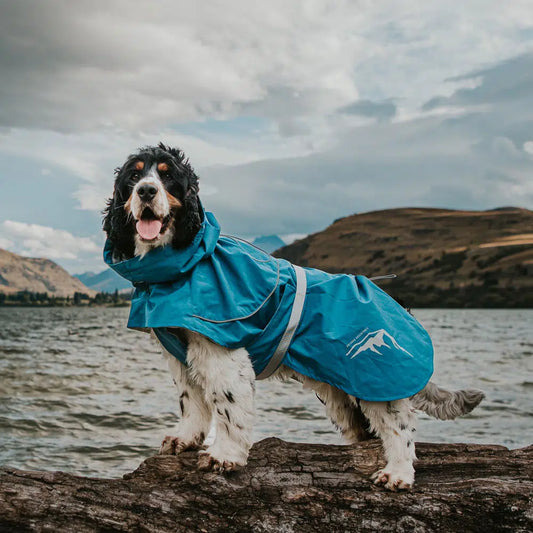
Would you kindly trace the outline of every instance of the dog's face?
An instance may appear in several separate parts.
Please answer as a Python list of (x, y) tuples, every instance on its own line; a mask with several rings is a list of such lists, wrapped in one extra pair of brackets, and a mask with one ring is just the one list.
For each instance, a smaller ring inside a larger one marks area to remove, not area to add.
[(117, 261), (144, 254), (154, 247), (170, 244), (176, 248), (187, 246), (191, 242), (201, 226), (202, 212), (198, 198), (198, 178), (180, 150), (170, 148), (161, 144), (158, 146), (145, 148), (130, 156), (122, 166), (116, 170), (116, 177), (113, 197), (109, 199), (104, 215), (104, 230), (114, 246), (114, 254)]

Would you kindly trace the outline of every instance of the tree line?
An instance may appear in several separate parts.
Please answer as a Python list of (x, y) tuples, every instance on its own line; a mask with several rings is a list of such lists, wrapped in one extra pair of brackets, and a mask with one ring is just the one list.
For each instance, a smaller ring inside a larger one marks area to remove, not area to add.
[(65, 306), (83, 306), (98, 305), (121, 306), (127, 305), (131, 299), (131, 294), (125, 294), (119, 293), (117, 289), (114, 293), (100, 292), (93, 297), (81, 292), (76, 292), (71, 296), (59, 296), (43, 292), (34, 292), (26, 290), (8, 294), (0, 292), (0, 306), (14, 305), (27, 306), (56, 306), (60, 307)]

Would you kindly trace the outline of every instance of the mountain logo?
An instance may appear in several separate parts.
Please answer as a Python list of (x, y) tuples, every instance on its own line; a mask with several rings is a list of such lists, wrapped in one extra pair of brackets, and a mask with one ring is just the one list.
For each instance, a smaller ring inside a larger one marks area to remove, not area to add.
[(406, 353), (408, 356), (413, 357), (413, 355), (399, 345), (395, 339), (385, 329), (380, 329), (369, 333), (363, 337), (360, 341), (356, 341), (357, 338), (352, 341), (348, 344), (349, 349), (346, 355), (352, 359), (364, 352), (370, 351), (380, 355), (385, 355), (378, 349), (384, 347), (391, 349), (396, 348)]

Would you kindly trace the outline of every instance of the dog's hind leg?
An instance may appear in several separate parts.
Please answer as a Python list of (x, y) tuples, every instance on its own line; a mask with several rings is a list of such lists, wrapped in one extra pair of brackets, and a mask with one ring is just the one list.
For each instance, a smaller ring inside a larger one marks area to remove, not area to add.
[(416, 458), (414, 442), (414, 433), (416, 429), (416, 416), (412, 410), (408, 398), (389, 402), (374, 402), (360, 401), (361, 410), (369, 422), (371, 431), (381, 438), (387, 463), (385, 467), (374, 474), (373, 479), (376, 484), (383, 484), (389, 490), (410, 489), (414, 482), (414, 471), (413, 462)]
[(320, 401), (325, 405), (326, 413), (334, 425), (339, 430), (347, 443), (352, 444), (371, 438), (368, 428), (368, 423), (359, 407), (353, 403), (351, 397), (344, 392), (330, 385), (312, 380), (309, 378), (304, 378), (304, 387), (310, 386), (316, 394)]
[(177, 455), (183, 451), (200, 447), (203, 443), (209, 431), (212, 417), (210, 409), (206, 401), (204, 392), (200, 385), (192, 380), (187, 367), (171, 355), (167, 354), (169, 368), (174, 382), (178, 390), (180, 410), (180, 419), (176, 436), (166, 436), (161, 443), (159, 454), (166, 455)]
[(326, 413), (336, 428), (340, 431), (347, 443), (352, 444), (363, 440), (367, 440), (372, 437), (368, 430), (368, 422), (363, 415), (359, 406), (353, 403), (352, 398), (343, 391), (326, 383), (318, 381), (303, 375), (286, 366), (282, 365), (277, 370), (271, 377), (271, 379), (278, 379), (283, 381), (294, 380), (302, 384), (304, 389), (311, 389), (325, 407)]
[(207, 403), (212, 406), (216, 432), (215, 441), (204, 451), (200, 452), (198, 463), (200, 469), (217, 471), (221, 472), (234, 470), (246, 464), (252, 441), (252, 433), (254, 414), (254, 402), (255, 374), (246, 349), (230, 350), (214, 344), (201, 336), (194, 334), (189, 337), (188, 359), (194, 377), (204, 390)]

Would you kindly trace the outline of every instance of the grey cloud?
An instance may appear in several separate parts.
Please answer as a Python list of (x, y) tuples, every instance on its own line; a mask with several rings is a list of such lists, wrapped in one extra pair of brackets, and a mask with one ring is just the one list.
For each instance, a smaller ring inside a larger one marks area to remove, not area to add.
[(368, 100), (360, 100), (339, 109), (339, 112), (345, 114), (349, 114), (367, 117), (375, 118), (379, 120), (390, 120), (396, 115), (397, 109), (395, 104), (389, 101), (379, 102), (375, 102)]
[(476, 87), (459, 89), (449, 97), (434, 97), (423, 105), (422, 109), (426, 111), (445, 106), (472, 106), (486, 104), (496, 104), (500, 105), (508, 103), (515, 105), (521, 102), (530, 101), (533, 90), (533, 78), (531, 74), (533, 70), (533, 54), (525, 54), (520, 56), (509, 59), (489, 68), (472, 72), (466, 75), (450, 78), (449, 81), (459, 81), (481, 79), (481, 83)]
[(254, 89), (244, 82), (240, 85), (234, 71), (220, 67), (221, 62), (216, 62), (218, 52), (187, 34), (186, 22), (181, 22), (174, 2), (161, 2), (155, 10), (152, 3), (140, 0), (133, 4), (119, 0), (109, 1), (104, 10), (99, 3), (83, 0), (71, 3), (59, 0), (39, 1), (30, 0), (22, 2), (1, 1), (0, 26), (0, 66), (2, 73), (0, 80), (0, 124), (7, 127), (34, 128), (73, 132), (110, 127), (134, 130), (141, 125), (144, 131), (181, 119), (188, 119), (202, 112), (215, 112), (220, 100), (229, 102), (249, 99)]
[[(521, 56), (453, 78), (455, 84), (480, 79), (479, 87), (458, 89), (450, 96), (428, 100), (423, 109), (443, 112), (405, 121), (404, 115), (440, 89), (444, 78), (463, 64), (476, 65), (525, 46), (510, 30), (518, 24), (487, 8), (484, 23), (475, 27), (448, 24), (458, 16), (443, 5), (435, 12), (428, 2), (423, 13), (408, 13), (390, 3), (362, 9), (357, 1), (322, 10), (318, 3), (303, 8), (280, 0), (269, 5), (270, 18), (252, 2), (220, 4), (201, 2), (189, 9), (190, 2), (171, 0), (157, 2), (113, 0), (105, 5), (88, 0), (0, 1), (0, 102), (0, 127), (43, 130), (46, 138), (51, 130), (76, 132), (56, 143), (56, 158), (70, 156), (68, 139), (77, 138), (84, 157), (68, 157), (70, 175), (80, 179), (79, 160), (102, 166), (107, 148), (148, 133), (167, 131), (165, 127), (200, 118), (260, 117), (277, 124), (279, 131), (262, 130), (228, 140), (229, 135), (202, 138), (193, 164), (200, 169), (209, 148), (228, 147), (235, 152), (247, 152), (240, 161), (275, 153), (302, 153), (307, 146), (328, 147), (307, 156), (204, 169), (202, 182), (217, 193), (203, 198), (231, 232), (243, 234), (302, 233), (321, 229), (337, 217), (359, 211), (404, 205), (485, 208), (500, 204), (532, 205), (532, 156), (523, 151), (523, 143), (533, 140), (532, 54)], [(356, 129), (349, 114), (378, 119)], [(484, 47), (494, 27), (505, 42)], [(467, 109), (451, 119), (440, 107)], [(104, 141), (87, 148), (92, 130)], [(396, 101), (402, 101), (402, 122), (396, 120)], [(467, 19), (476, 8), (465, 11)], [(290, 149), (275, 152), (279, 145)]]
[[(208, 199), (208, 206), (213, 208), (227, 225), (227, 231), (254, 234), (273, 233), (312, 232), (323, 228), (337, 218), (356, 212), (400, 206), (428, 206), (471, 209), (485, 209), (503, 205), (533, 206), (533, 156), (523, 150), (523, 142), (533, 139), (533, 92), (519, 91), (520, 99), (504, 98), (503, 86), (519, 87), (527, 80), (522, 69), (532, 60), (523, 56), (494, 67), (484, 77), (476, 98), (469, 94), (469, 102), (478, 103), (492, 95), (499, 94), (500, 102), (477, 111), (450, 118), (445, 115), (436, 115), (403, 122), (379, 122), (345, 131), (335, 145), (324, 152), (298, 158), (264, 161), (246, 165), (205, 169), (203, 173), (206, 182), (218, 188), (218, 193)], [(464, 89), (449, 97), (450, 102), (464, 100)], [(505, 82), (492, 72), (506, 72)]]
[(265, 92), (261, 99), (243, 103), (239, 107), (240, 114), (246, 116), (256, 116), (267, 117), (277, 124), (279, 134), (283, 137), (289, 137), (307, 134), (312, 131), (312, 127), (306, 120), (308, 116), (323, 106), (328, 99), (328, 91), (318, 88), (306, 89), (298, 91), (288, 86), (278, 85), (270, 85), (265, 88)]
[[(302, 4), (273, 0), (266, 11), (259, 3), (234, 0), (227, 2), (197, 2), (193, 9), (187, 0), (134, 1), (109, 0), (103, 9), (101, 3), (87, 0), (68, 2), (61, 0), (0, 0), (1, 15), (0, 22), (0, 126), (75, 132), (91, 130), (152, 131), (187, 121), (251, 114), (274, 121), (283, 137), (313, 135), (337, 110), (387, 120), (395, 116), (395, 106), (388, 98), (400, 97), (412, 107), (428, 94), (436, 94), (448, 72), (456, 72), (458, 62), (477, 66), (488, 57), (503, 57), (511, 50), (522, 50), (527, 34), (516, 30), (516, 17), (526, 18), (528, 10), (509, 7), (504, 16), (492, 8), (479, 16), (482, 22), (474, 28), (462, 23), (451, 29), (448, 22), (459, 17), (445, 6), (429, 4), (410, 13), (393, 1), (370, 3), (362, 8), (358, 2)], [(496, 30), (505, 37), (489, 50), (481, 45)], [(468, 5), (460, 16), (467, 19), (480, 10)], [(440, 99), (427, 106), (439, 105)], [(347, 105), (359, 96), (360, 101)]]
[[(349, 26), (358, 22), (348, 14), (357, 6), (347, 6), (344, 14), (331, 9), (327, 17), (322, 15), (320, 5), (303, 10), (318, 22), (313, 33), (301, 22), (302, 6), (286, 6), (280, 1), (274, 2), (270, 10), (284, 16), (264, 17), (263, 9), (248, 2), (201, 3), (192, 10), (186, 0), (162, 0), (155, 5), (148, 0), (110, 0), (103, 9), (100, 3), (81, 0), (75, 2), (28, 0), (22, 2), (0, 1), (1, 12), (0, 25), (0, 126), (74, 132), (108, 128), (150, 131), (172, 124), (204, 118), (225, 118), (250, 112), (278, 121), (283, 135), (293, 135), (309, 131), (298, 119), (307, 114), (319, 115), (329, 108), (332, 96), (341, 104), (357, 94), (351, 72), (354, 50), (343, 47), (345, 54), (339, 55), (340, 41), (331, 38), (340, 21)], [(323, 78), (325, 72), (334, 79), (334, 84)]]
[(72, 104), (73, 99), (86, 97), (90, 92), (98, 94), (103, 89), (96, 83), (91, 87), (91, 79), (85, 80), (72, 75), (75, 71), (92, 70), (94, 74), (106, 65), (112, 68), (119, 67), (112, 59), (113, 54), (97, 37), (97, 28), (91, 34), (84, 25), (83, 6), (87, 6), (86, 11), (91, 11), (87, 3), (81, 2), (77, 18), (64, 3), (53, 1), (47, 2), (13, 2), (5, 1), (1, 3), (2, 15), (0, 22), (0, 66), (2, 73), (0, 84), (0, 122), (3, 126), (16, 127), (39, 127), (55, 129), (69, 129), (67, 117), (57, 110), (62, 107), (64, 114), (70, 115), (71, 124), (84, 120), (82, 114)]

